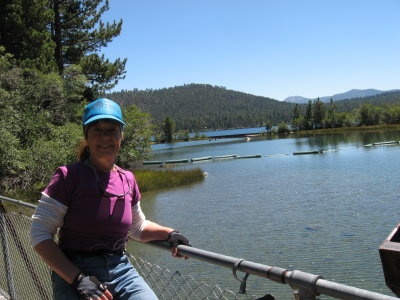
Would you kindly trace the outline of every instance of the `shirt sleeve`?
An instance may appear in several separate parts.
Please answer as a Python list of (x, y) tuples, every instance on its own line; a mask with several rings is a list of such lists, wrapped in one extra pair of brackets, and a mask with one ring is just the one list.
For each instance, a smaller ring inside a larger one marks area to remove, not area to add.
[(43, 193), (51, 198), (56, 199), (63, 204), (67, 206), (69, 206), (69, 202), (70, 196), (69, 189), (67, 188), (66, 179), (67, 168), (65, 167), (58, 167), (51, 181), (44, 191)]
[(30, 240), (32, 247), (34, 247), (41, 242), (45, 240), (54, 239), (54, 235), (59, 227), (63, 225), (64, 216), (69, 208), (60, 202), (54, 199), (43, 193), (40, 200), (37, 207), (32, 217), (32, 222), (30, 234)]
[(132, 188), (132, 201), (131, 205), (132, 207), (141, 201), (141, 194), (135, 177), (133, 173), (129, 171), (127, 171), (127, 175), (128, 179), (131, 184)]
[(141, 234), (143, 230), (145, 227), (149, 222), (150, 221), (146, 220), (145, 216), (142, 210), (141, 209), (140, 202), (137, 202), (136, 204), (132, 206), (132, 224), (129, 229), (128, 232), (128, 237), (135, 240), (140, 241), (141, 239)]

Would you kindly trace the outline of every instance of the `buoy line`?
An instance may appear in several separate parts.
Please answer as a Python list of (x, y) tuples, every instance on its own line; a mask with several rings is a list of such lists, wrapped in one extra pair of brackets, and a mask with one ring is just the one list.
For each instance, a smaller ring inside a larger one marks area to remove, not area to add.
[[(290, 153), (267, 154), (265, 155), (258, 154), (250, 155), (241, 155), (233, 154), (213, 156), (207, 156), (188, 159), (176, 159), (161, 161), (143, 161), (143, 165), (160, 165), (171, 164), (192, 163), (221, 160), (238, 159), (258, 158), (265, 157), (272, 157), (294, 155), (294, 156), (301, 155), (308, 155), (323, 154), (329, 152), (336, 152), (340, 150), (353, 149), (361, 148), (354, 146), (339, 148), (326, 149), (322, 148), (322, 149), (315, 150), (301, 151)], [(377, 142), (369, 144), (363, 145), (363, 147), (391, 146), (400, 145), (400, 141), (386, 141), (382, 142)]]

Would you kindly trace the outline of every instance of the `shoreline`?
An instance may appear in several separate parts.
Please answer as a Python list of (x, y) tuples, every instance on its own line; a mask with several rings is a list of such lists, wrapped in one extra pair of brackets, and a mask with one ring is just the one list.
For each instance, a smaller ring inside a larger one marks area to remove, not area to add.
[[(400, 124), (382, 124), (380, 125), (361, 126), (355, 127), (350, 127), (328, 128), (317, 129), (309, 130), (301, 130), (291, 131), (290, 133), (284, 134), (273, 133), (264, 131), (262, 132), (253, 132), (232, 134), (213, 136), (202, 138), (176, 139), (169, 143), (187, 142), (215, 139), (219, 139), (241, 137), (253, 137), (274, 136), (275, 138), (286, 137), (289, 135), (315, 134), (324, 134), (337, 133), (348, 132), (363, 131), (388, 130), (400, 130)], [(158, 142), (153, 142), (152, 145), (165, 144), (169, 144), (165, 142), (156, 143)], [(228, 131), (232, 129), (226, 129), (224, 130), (214, 130), (217, 131)], [(250, 129), (248, 128), (237, 128), (240, 129)], [(212, 130), (207, 132), (213, 132)]]

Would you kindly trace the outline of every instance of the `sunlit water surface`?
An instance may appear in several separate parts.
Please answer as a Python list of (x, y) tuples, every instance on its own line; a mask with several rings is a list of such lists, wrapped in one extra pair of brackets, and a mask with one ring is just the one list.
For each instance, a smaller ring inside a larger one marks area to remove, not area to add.
[[(385, 284), (378, 251), (379, 246), (399, 221), (399, 208), (400, 192), (398, 187), (400, 159), (400, 146), (363, 147), (367, 144), (381, 141), (400, 140), (400, 133), (395, 131), (384, 132), (378, 131), (359, 133), (269, 140), (262, 138), (247, 142), (243, 139), (231, 139), (223, 142), (214, 140), (197, 143), (158, 145), (154, 147), (152, 160), (163, 160), (234, 154), (241, 155), (261, 154), (262, 158), (224, 160), (185, 164), (176, 168), (189, 168), (198, 167), (208, 174), (204, 182), (184, 187), (143, 194), (142, 205), (147, 218), (178, 229), (187, 236), (195, 247), (268, 265), (322, 275), (325, 279), (393, 296)], [(192, 259), (182, 260), (171, 258), (167, 252), (138, 243), (130, 243), (130, 248), (133, 253), (170, 270), (193, 276), (211, 285), (217, 284), (235, 291), (239, 290), (239, 282), (233, 278), (231, 270)], [(250, 294), (261, 296), (271, 292), (279, 299), (294, 299), (290, 287), (251, 275), (248, 280), (247, 289)], [(293, 152), (323, 149), (331, 150), (322, 154), (306, 155), (292, 155)]]

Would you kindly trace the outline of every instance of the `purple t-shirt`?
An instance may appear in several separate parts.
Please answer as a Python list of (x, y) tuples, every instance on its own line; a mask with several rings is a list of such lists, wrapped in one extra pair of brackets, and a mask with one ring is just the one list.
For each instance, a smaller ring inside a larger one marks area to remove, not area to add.
[[(134, 176), (131, 172), (120, 169), (109, 172), (97, 172), (97, 178), (93, 168), (84, 162), (78, 162), (71, 165), (63, 166), (57, 169), (50, 183), (44, 191), (45, 194), (67, 206), (68, 208), (64, 221), (59, 233), (59, 246), (63, 249), (84, 251), (103, 250), (118, 250), (123, 249), (127, 240), (128, 229), (132, 223), (132, 214), (131, 207), (140, 201), (140, 193)], [(114, 196), (125, 194), (124, 196)]]

